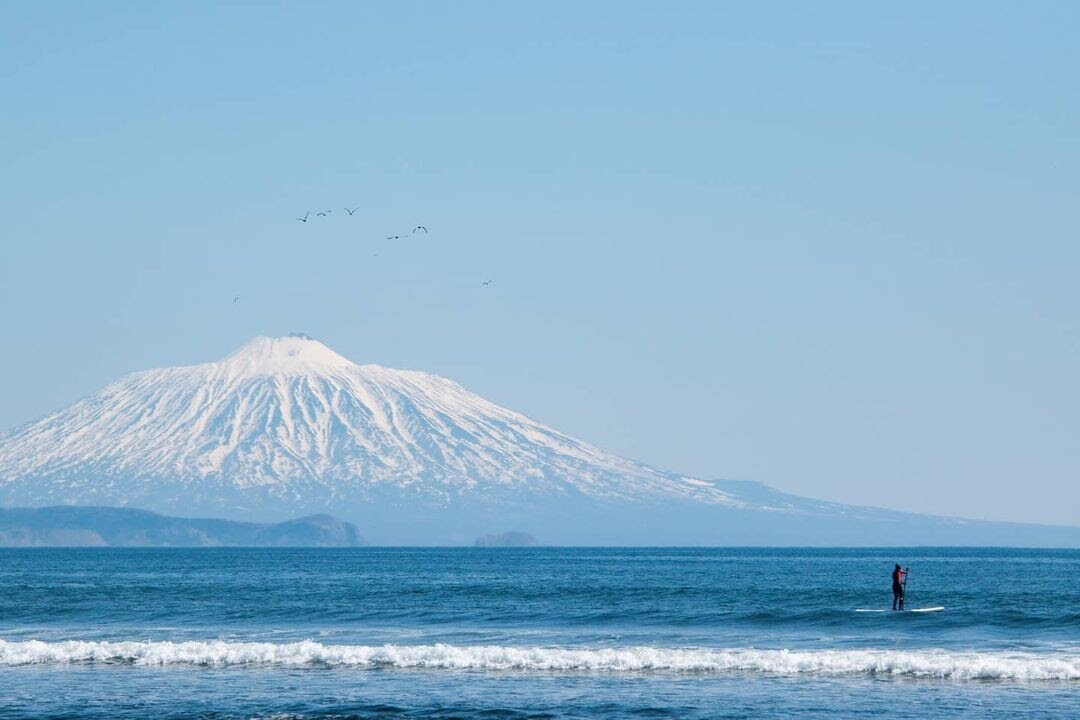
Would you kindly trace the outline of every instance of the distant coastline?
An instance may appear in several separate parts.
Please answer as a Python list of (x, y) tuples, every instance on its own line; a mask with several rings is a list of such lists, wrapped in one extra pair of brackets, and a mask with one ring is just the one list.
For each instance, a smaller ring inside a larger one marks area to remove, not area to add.
[(221, 519), (172, 517), (145, 510), (111, 507), (52, 506), (39, 508), (0, 508), (0, 547), (207, 547), (230, 546), (269, 547), (355, 547), (365, 544), (356, 526), (328, 515), (313, 515), (277, 523), (240, 522)]
[[(833, 548), (856, 547), (998, 547), (1057, 549), (1080, 547), (1080, 527), (1029, 525), (966, 520), (822, 503), (814, 509), (813, 502), (761, 488), (779, 500), (790, 497), (791, 513), (694, 506), (577, 507), (555, 512), (546, 507), (527, 514), (506, 514), (501, 518), (508, 526), (542, 526), (547, 532), (542, 543), (524, 531), (490, 532), (490, 519), (473, 507), (446, 508), (442, 513), (418, 512), (410, 518), (401, 513), (371, 512), (344, 520), (328, 514), (311, 514), (279, 522), (201, 517), (178, 517), (130, 507), (63, 505), (40, 507), (0, 507), (0, 547), (357, 547), (361, 546), (496, 547), (742, 547)], [(598, 531), (598, 517), (607, 525)]]

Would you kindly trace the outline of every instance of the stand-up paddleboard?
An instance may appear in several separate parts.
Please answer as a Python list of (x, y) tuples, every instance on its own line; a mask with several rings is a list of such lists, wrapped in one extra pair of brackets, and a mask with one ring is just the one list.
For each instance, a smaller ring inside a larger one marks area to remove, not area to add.
[(862, 613), (927, 613), (940, 612), (946, 609), (942, 606), (938, 606), (908, 609), (902, 607), (903, 603), (903, 599), (906, 595), (907, 582), (910, 574), (910, 568), (904, 568), (903, 591), (904, 595), (900, 598), (901, 609), (871, 609), (861, 608), (855, 609), (855, 612)]

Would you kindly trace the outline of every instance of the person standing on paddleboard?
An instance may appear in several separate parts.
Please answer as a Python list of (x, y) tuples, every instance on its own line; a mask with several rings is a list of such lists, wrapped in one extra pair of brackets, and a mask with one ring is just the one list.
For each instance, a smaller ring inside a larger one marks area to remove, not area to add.
[(904, 583), (907, 573), (901, 569), (900, 564), (896, 564), (892, 574), (893, 610), (904, 610)]

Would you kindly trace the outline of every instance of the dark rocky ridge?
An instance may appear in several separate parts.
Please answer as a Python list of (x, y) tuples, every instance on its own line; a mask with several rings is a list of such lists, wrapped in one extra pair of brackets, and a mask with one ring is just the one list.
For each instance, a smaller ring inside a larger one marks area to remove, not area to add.
[(144, 510), (104, 507), (51, 506), (40, 508), (0, 508), (0, 547), (61, 546), (172, 547), (256, 546), (261, 547), (353, 547), (365, 544), (356, 526), (327, 515), (314, 515), (278, 523), (239, 522), (219, 519), (170, 517)]

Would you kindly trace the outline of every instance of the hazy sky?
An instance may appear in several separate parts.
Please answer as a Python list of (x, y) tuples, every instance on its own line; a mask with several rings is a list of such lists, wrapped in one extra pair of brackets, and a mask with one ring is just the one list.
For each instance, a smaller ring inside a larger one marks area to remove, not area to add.
[[(0, 4), (0, 296), (4, 323), (0, 370), (0, 428), (11, 428), (64, 406), (131, 370), (215, 360), (255, 335), (306, 331), (353, 360), (439, 372), (490, 398), (621, 455), (699, 476), (759, 480), (800, 495), (981, 518), (1080, 523), (1080, 4), (1046, 3), (507, 3), (7, 3)], [(424, 223), (430, 235), (385, 241)]]

